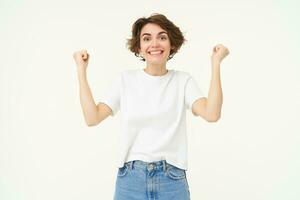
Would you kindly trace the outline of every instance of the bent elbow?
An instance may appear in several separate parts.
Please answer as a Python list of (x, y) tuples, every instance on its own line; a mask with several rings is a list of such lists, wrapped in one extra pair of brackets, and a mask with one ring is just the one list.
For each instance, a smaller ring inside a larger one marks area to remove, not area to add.
[(213, 116), (206, 118), (207, 123), (208, 122), (217, 122), (220, 118), (222, 116), (218, 115), (215, 115), (217, 116)]
[(99, 124), (98, 122), (90, 122), (86, 121), (86, 125), (89, 127), (91, 127), (95, 126)]
[(89, 123), (87, 123), (87, 126), (90, 127), (95, 126), (95, 124)]
[(95, 124), (86, 122), (86, 125), (89, 127), (95, 126), (93, 125)]

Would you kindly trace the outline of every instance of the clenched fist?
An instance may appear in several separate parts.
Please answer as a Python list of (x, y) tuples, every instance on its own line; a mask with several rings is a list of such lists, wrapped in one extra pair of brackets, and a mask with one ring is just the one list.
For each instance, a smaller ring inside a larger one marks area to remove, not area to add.
[(211, 57), (211, 61), (214, 63), (221, 63), (221, 62), (223, 59), (224, 58), (229, 54), (229, 50), (224, 46), (221, 44), (216, 45), (213, 49), (213, 51)]
[(75, 61), (78, 68), (86, 70), (86, 69), (88, 65), (89, 57), (89, 53), (88, 55), (87, 50), (83, 49), (85, 50), (82, 50), (74, 52), (73, 57)]

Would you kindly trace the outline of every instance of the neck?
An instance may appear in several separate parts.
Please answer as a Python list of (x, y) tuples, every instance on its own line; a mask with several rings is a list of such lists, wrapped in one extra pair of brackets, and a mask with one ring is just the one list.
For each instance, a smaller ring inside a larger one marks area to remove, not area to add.
[(147, 64), (146, 68), (144, 68), (144, 71), (151, 75), (156, 76), (161, 76), (167, 73), (169, 71), (166, 69), (166, 65), (165, 64), (157, 65), (152, 64), (151, 66), (151, 64)]

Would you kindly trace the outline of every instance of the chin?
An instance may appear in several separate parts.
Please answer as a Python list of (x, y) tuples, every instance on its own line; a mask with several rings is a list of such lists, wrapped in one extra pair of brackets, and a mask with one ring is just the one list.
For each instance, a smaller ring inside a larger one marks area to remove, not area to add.
[(166, 60), (156, 60), (158, 61), (150, 60), (152, 61), (148, 61), (147, 63), (152, 64), (161, 64), (166, 63)]
[(150, 58), (146, 60), (150, 63), (163, 63), (167, 61), (167, 58)]

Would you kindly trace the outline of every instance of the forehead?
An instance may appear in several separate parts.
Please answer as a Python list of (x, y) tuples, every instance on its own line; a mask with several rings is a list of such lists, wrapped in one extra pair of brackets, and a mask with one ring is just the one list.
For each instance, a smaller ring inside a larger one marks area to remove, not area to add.
[(163, 32), (167, 33), (167, 31), (163, 29), (158, 25), (153, 23), (149, 23), (145, 25), (144, 25), (141, 31), (141, 36), (143, 36), (143, 34), (147, 33), (153, 35), (155, 35), (160, 33), (162, 34)]

